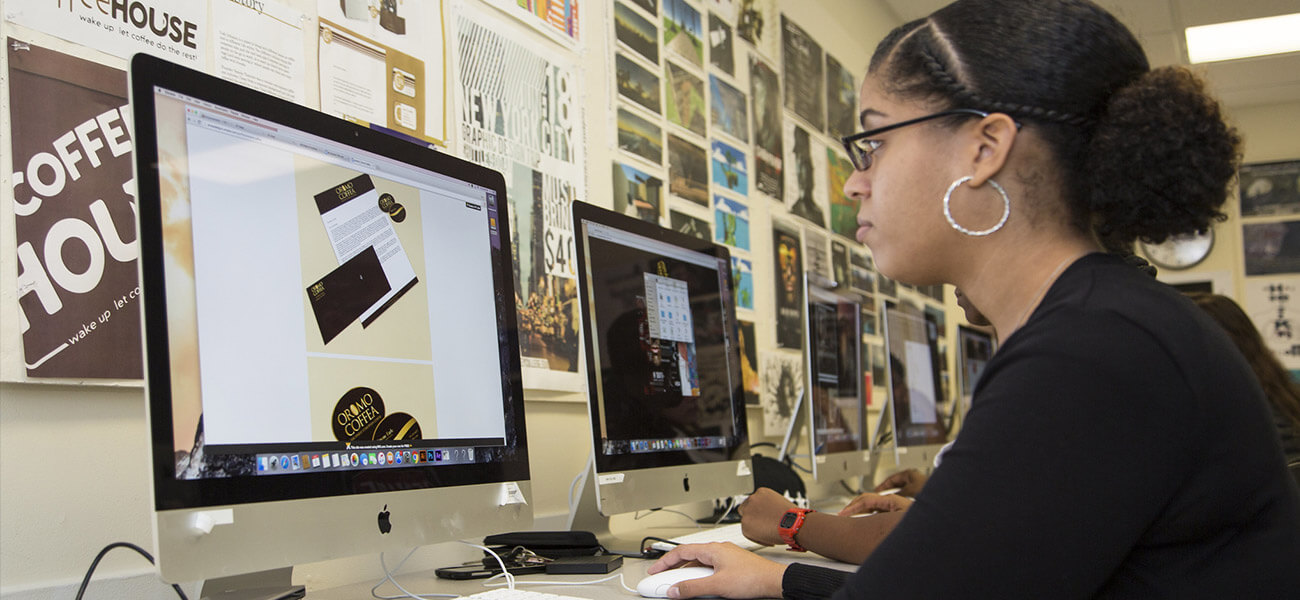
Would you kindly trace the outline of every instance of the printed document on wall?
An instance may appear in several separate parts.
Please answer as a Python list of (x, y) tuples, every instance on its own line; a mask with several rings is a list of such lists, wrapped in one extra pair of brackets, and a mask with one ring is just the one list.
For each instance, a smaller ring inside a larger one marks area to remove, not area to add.
[(306, 99), (304, 35), (303, 24), (306, 20), (306, 15), (282, 3), (271, 0), (260, 0), (255, 3), (241, 2), (237, 0), (213, 0), (212, 7), (216, 76), (302, 105)]

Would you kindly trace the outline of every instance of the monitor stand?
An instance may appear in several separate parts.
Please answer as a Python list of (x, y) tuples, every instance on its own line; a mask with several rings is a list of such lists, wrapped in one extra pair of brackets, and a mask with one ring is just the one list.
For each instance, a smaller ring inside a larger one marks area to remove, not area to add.
[(785, 462), (788, 456), (792, 461), (795, 457), (807, 456), (810, 460), (812, 477), (816, 480), (816, 462), (811, 450), (812, 439), (809, 440), (810, 452), (806, 455), (799, 455), (793, 454), (793, 447), (797, 445), (801, 438), (806, 417), (804, 409), (804, 404), (807, 390), (802, 390), (799, 395), (792, 410), (792, 414), (781, 444), (777, 458), (778, 461)]
[(200, 600), (295, 600), (306, 596), (305, 587), (300, 585), (295, 586), (291, 582), (292, 566), (264, 571), (212, 579), (203, 582), (200, 591)]
[(571, 508), (568, 521), (568, 530), (573, 531), (588, 531), (594, 534), (602, 546), (608, 551), (625, 554), (638, 554), (642, 552), (641, 537), (627, 537), (613, 534), (610, 528), (610, 517), (602, 514), (598, 506), (594, 453), (589, 458), (585, 473), (581, 477), (581, 482), (576, 484), (581, 487), (576, 504), (570, 499)]

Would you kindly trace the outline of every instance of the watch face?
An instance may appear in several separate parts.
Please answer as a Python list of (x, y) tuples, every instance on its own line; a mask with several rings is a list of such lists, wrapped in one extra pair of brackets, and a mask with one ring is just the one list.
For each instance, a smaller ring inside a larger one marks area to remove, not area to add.
[(1160, 244), (1141, 243), (1142, 250), (1151, 261), (1158, 266), (1171, 269), (1184, 269), (1195, 265), (1202, 261), (1209, 253), (1213, 245), (1214, 234), (1212, 229), (1207, 229), (1204, 233), (1182, 235), (1173, 237)]
[(783, 516), (780, 522), (779, 527), (784, 528), (788, 528), (793, 526), (797, 519), (797, 513), (791, 512), (786, 512)]

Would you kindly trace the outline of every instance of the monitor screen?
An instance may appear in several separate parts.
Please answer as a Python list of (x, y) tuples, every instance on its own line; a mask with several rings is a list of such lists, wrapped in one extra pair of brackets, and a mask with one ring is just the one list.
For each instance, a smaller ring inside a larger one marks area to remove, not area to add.
[(531, 524), (531, 511), (522, 501), (529, 477), (504, 182), (499, 174), (446, 155), (153, 58), (138, 56), (132, 61), (143, 296), (158, 559), (165, 580), (188, 581), (459, 538)]
[(995, 339), (989, 332), (959, 323), (957, 330), (957, 341), (958, 359), (957, 370), (960, 398), (959, 406), (962, 414), (969, 410), (971, 398), (980, 376), (988, 362), (992, 358), (996, 345)]
[(753, 488), (748, 466), (749, 450), (729, 254), (724, 247), (582, 202), (573, 206), (588, 381), (589, 408), (601, 512), (607, 515), (750, 492)]
[(864, 382), (859, 355), (862, 337), (860, 320), (863, 298), (838, 289), (833, 282), (819, 281), (816, 274), (806, 271), (806, 314), (804, 350), (807, 398), (806, 404), (813, 451), (812, 473), (817, 481), (832, 480), (869, 474), (874, 468), (870, 451), (870, 441), (866, 436), (866, 414), (863, 389)]
[(888, 301), (884, 311), (884, 333), (887, 359), (889, 400), (893, 417), (893, 434), (896, 447), (941, 445), (947, 442), (946, 426), (940, 417), (939, 405), (941, 385), (939, 365), (938, 332), (935, 323), (926, 319), (924, 313), (914, 305)]

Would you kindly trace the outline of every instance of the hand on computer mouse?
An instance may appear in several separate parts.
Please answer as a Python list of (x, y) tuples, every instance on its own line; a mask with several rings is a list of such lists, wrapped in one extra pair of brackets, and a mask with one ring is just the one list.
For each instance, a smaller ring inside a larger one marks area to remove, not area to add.
[(778, 530), (779, 522), (786, 512), (797, 507), (780, 494), (769, 488), (759, 488), (746, 499), (737, 509), (741, 517), (741, 532), (749, 539), (765, 545), (784, 545)]
[(705, 596), (718, 596), (730, 598), (778, 598), (782, 596), (782, 580), (786, 566), (766, 559), (730, 543), (683, 544), (666, 554), (647, 569), (647, 574), (652, 575), (680, 566), (690, 564), (700, 564), (714, 569), (713, 575), (701, 578), (684, 580), (668, 589), (667, 597), (677, 599)]
[(893, 494), (885, 495), (873, 493), (863, 493), (856, 497), (843, 509), (837, 514), (841, 516), (849, 516), (880, 512), (890, 512), (908, 509), (913, 501), (899, 494)]

